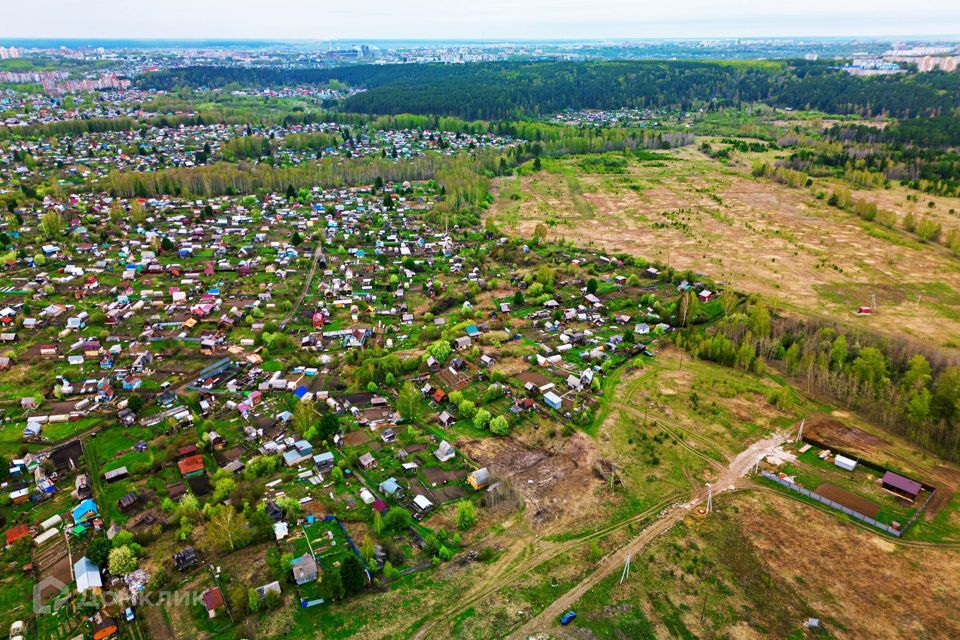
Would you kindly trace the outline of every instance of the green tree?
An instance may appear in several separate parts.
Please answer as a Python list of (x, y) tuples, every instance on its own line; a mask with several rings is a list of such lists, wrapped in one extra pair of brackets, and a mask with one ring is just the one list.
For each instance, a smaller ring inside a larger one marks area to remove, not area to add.
[(92, 562), (100, 567), (106, 566), (108, 562), (110, 552), (112, 548), (112, 543), (104, 536), (99, 536), (92, 539), (87, 548), (86, 555)]
[(871, 347), (866, 347), (861, 350), (852, 365), (854, 376), (871, 389), (877, 390), (888, 381), (886, 360), (882, 352), (878, 349)]
[(258, 592), (255, 588), (249, 588), (247, 592), (247, 600), (248, 604), (247, 607), (250, 612), (254, 613), (259, 611), (261, 604), (261, 599)]
[(480, 409), (475, 413), (473, 420), (473, 425), (477, 428), (486, 428), (490, 422), (492, 417), (490, 412), (486, 409)]
[(830, 359), (832, 368), (836, 371), (841, 371), (846, 363), (848, 355), (848, 349), (847, 338), (843, 335), (839, 335), (833, 342), (831, 348)]
[(909, 390), (927, 389), (932, 379), (931, 374), (931, 366), (924, 356), (920, 354), (916, 354), (910, 360), (908, 364), (908, 369), (905, 373), (902, 379), (902, 387)]
[(224, 476), (215, 480), (213, 490), (210, 501), (215, 504), (225, 501), (237, 487), (236, 481), (231, 476)]
[(412, 382), (406, 381), (402, 386), (398, 396), (397, 405), (397, 409), (403, 419), (408, 421), (413, 420), (418, 416), (421, 403), (420, 396), (420, 392)]
[(364, 590), (367, 586), (367, 580), (362, 563), (358, 557), (352, 553), (348, 553), (341, 564), (339, 572), (343, 585), (343, 589), (348, 596), (356, 594)]
[(736, 367), (745, 370), (750, 369), (755, 357), (755, 351), (749, 335), (744, 339), (737, 352), (736, 359)]
[(345, 596), (345, 592), (343, 582), (340, 571), (330, 571), (324, 573), (321, 582), (321, 588), (327, 600), (337, 600), (341, 599)]
[(413, 523), (412, 517), (408, 511), (401, 507), (390, 507), (384, 518), (384, 524), (388, 530), (396, 532), (409, 528)]
[(917, 422), (926, 422), (931, 416), (932, 395), (928, 389), (924, 388), (920, 388), (912, 391), (909, 396), (905, 407), (905, 411), (910, 418)]
[(130, 546), (122, 546), (112, 549), (109, 553), (108, 565), (110, 573), (115, 576), (123, 576), (136, 570), (137, 566), (136, 556)]
[(763, 303), (757, 303), (750, 306), (748, 310), (749, 323), (750, 331), (756, 336), (760, 338), (766, 338), (770, 337), (771, 331), (771, 319), (769, 311)]
[(317, 422), (317, 415), (314, 410), (312, 402), (299, 402), (295, 407), (293, 413), (293, 427), (301, 436), (307, 432)]
[(64, 224), (62, 217), (58, 211), (51, 209), (42, 215), (40, 221), (40, 231), (49, 239), (55, 238), (60, 236), (63, 230)]
[(960, 367), (949, 367), (940, 374), (934, 389), (932, 401), (932, 408), (935, 417), (951, 421), (960, 421)]
[(444, 340), (440, 340), (433, 343), (426, 348), (426, 352), (434, 357), (438, 362), (443, 363), (448, 359), (452, 352), (452, 349), (448, 341)]
[(321, 415), (317, 430), (318, 437), (323, 441), (329, 441), (332, 437), (338, 433), (340, 429), (339, 420), (336, 414), (328, 412)]
[(471, 529), (475, 524), (477, 520), (477, 512), (475, 507), (471, 501), (467, 500), (463, 500), (458, 504), (455, 516), (456, 525), (460, 530), (465, 531)]
[(500, 436), (507, 436), (510, 432), (510, 426), (509, 422), (505, 416), (500, 415), (493, 418), (489, 424), (489, 430), (494, 434)]
[(231, 505), (225, 505), (216, 509), (205, 528), (205, 541), (208, 547), (227, 552), (231, 552), (245, 545), (249, 537), (249, 527), (245, 516)]

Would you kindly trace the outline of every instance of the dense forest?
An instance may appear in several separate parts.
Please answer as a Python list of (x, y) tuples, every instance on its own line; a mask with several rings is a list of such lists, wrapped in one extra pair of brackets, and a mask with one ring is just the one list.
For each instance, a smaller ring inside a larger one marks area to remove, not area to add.
[(801, 109), (813, 109), (835, 114), (856, 114), (864, 117), (885, 116), (905, 118), (957, 115), (960, 108), (960, 74), (937, 72), (918, 74), (902, 74), (872, 77), (856, 77), (819, 68), (799, 76), (786, 83), (778, 94), (770, 97), (775, 104)]
[(783, 107), (818, 109), (830, 113), (906, 118), (954, 115), (960, 110), (960, 75), (939, 72), (863, 78), (851, 76), (821, 63), (647, 61), (544, 62), (511, 62), (456, 65), (359, 65), (325, 69), (237, 68), (210, 66), (195, 66), (150, 73), (136, 79), (141, 87), (170, 90), (180, 87), (220, 87), (230, 84), (262, 86), (325, 84), (335, 80), (367, 90), (346, 99), (341, 107), (348, 112), (382, 114), (427, 114), (491, 120), (542, 115), (572, 108), (667, 107), (685, 109), (765, 101)]
[(233, 69), (217, 67), (190, 67), (148, 74), (137, 80), (141, 86), (169, 90), (180, 86), (201, 87), (219, 87), (229, 83), (281, 85), (286, 84), (322, 84), (335, 79), (367, 91), (348, 98), (343, 106), (346, 111), (362, 113), (397, 114), (402, 113), (448, 115), (469, 119), (501, 119), (550, 113), (569, 108), (670, 107), (686, 108), (713, 100), (729, 104), (761, 100), (775, 92), (783, 77), (779, 64), (631, 61), (572, 63), (553, 62), (446, 65), (439, 64), (355, 66), (326, 69)]

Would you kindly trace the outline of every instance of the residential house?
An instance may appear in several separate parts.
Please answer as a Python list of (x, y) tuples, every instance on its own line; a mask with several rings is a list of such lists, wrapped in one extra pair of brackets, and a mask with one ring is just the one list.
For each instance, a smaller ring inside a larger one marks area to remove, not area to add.
[(369, 451), (360, 456), (358, 460), (359, 463), (364, 470), (369, 469), (376, 465), (376, 460)]
[(472, 472), (467, 478), (468, 483), (476, 490), (480, 490), (486, 488), (490, 482), (490, 474), (487, 468), (483, 467)]
[(218, 610), (225, 607), (225, 599), (219, 586), (206, 590), (201, 597), (208, 615), (211, 619), (216, 617)]
[(301, 585), (310, 582), (316, 581), (318, 576), (318, 566), (315, 557), (310, 554), (306, 554), (294, 559), (291, 565), (292, 570), (296, 584)]
[(455, 450), (452, 445), (445, 440), (442, 440), (439, 446), (434, 452), (435, 457), (441, 462), (445, 462), (454, 458), (456, 454)]
[(101, 594), (103, 585), (100, 568), (85, 556), (77, 561), (74, 565), (74, 574), (76, 582), (78, 595), (90, 591), (96, 594)]
[(176, 570), (183, 572), (198, 565), (199, 563), (199, 559), (194, 548), (192, 547), (187, 547), (187, 548), (173, 555), (173, 560)]

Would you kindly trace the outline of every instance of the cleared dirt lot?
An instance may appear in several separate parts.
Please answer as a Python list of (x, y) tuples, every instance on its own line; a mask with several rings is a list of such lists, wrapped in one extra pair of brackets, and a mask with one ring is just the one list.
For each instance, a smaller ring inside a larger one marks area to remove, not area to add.
[(858, 495), (829, 483), (824, 483), (815, 488), (815, 493), (855, 511), (871, 518), (875, 518), (880, 510), (880, 506)]
[[(940, 246), (920, 244), (902, 232), (883, 230), (827, 205), (807, 189), (793, 189), (765, 180), (754, 179), (741, 169), (730, 168), (692, 149), (671, 151), (676, 160), (660, 163), (632, 163), (624, 175), (584, 174), (576, 159), (562, 160), (536, 175), (500, 179), (496, 184), (497, 198), (489, 213), (504, 229), (529, 237), (540, 222), (548, 225), (548, 238), (556, 237), (666, 262), (675, 267), (705, 273), (742, 290), (763, 295), (784, 308), (829, 315), (893, 335), (909, 335), (959, 349), (960, 262)], [(891, 211), (906, 202), (901, 193), (876, 192), (876, 196)], [(875, 293), (879, 312), (870, 318), (852, 315), (857, 306), (870, 305)], [(936, 207), (939, 217), (950, 218), (951, 203), (941, 198)], [(814, 188), (830, 190), (829, 183)]]

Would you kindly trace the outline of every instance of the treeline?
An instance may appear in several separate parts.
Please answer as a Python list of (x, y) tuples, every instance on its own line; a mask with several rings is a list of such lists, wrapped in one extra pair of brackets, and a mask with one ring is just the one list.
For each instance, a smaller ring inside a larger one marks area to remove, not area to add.
[(760, 302), (747, 307), (746, 312), (730, 315), (707, 332), (678, 334), (676, 342), (695, 356), (728, 366), (761, 372), (770, 364), (787, 374), (792, 382), (816, 397), (830, 399), (858, 411), (871, 420), (937, 454), (953, 460), (960, 460), (960, 358), (901, 339), (892, 341), (823, 320), (776, 316)]
[(797, 68), (799, 77), (784, 84), (780, 91), (770, 96), (772, 103), (780, 106), (816, 110), (839, 114), (854, 114), (865, 117), (886, 116), (901, 118), (909, 118), (957, 115), (960, 108), (960, 74), (936, 72), (917, 74), (900, 74), (870, 77), (857, 77), (829, 70), (824, 66), (808, 67)]
[(0, 126), (0, 138), (23, 138), (27, 139), (47, 137), (74, 136), (92, 133), (122, 131), (139, 131), (153, 127), (164, 128), (174, 128), (182, 126), (194, 126), (208, 124), (248, 124), (251, 120), (238, 114), (229, 115), (221, 111), (211, 111), (192, 115), (166, 115), (140, 119), (133, 119), (128, 117), (112, 118), (85, 118), (17, 127)]
[(712, 101), (736, 104), (764, 99), (771, 95), (781, 80), (780, 64), (753, 65), (701, 62), (603, 61), (574, 63), (558, 62), (511, 62), (452, 65), (433, 64), (348, 66), (329, 69), (304, 69), (189, 67), (150, 73), (137, 79), (138, 86), (168, 90), (178, 87), (220, 87), (229, 83), (260, 86), (324, 84), (334, 79), (367, 90), (344, 100), (343, 110), (356, 113), (397, 114), (405, 113), (455, 116), (469, 120), (496, 120), (551, 113), (568, 108), (673, 107), (685, 109)]
[(458, 65), (361, 65), (322, 69), (245, 68), (198, 66), (158, 71), (137, 78), (140, 87), (170, 90), (180, 87), (219, 87), (234, 83), (247, 86), (277, 86), (326, 84), (334, 80), (367, 90), (343, 101), (342, 110), (355, 113), (454, 116), (468, 120), (501, 120), (552, 113), (569, 108), (669, 107), (687, 110), (695, 106), (720, 106), (762, 101), (784, 107), (817, 109), (830, 113), (910, 118), (960, 115), (960, 75), (937, 72), (920, 74), (911, 73), (865, 78), (850, 75), (821, 63), (806, 62), (749, 64), (730, 62), (644, 61), (537, 62), (507, 62)]
[(91, 133), (132, 130), (141, 127), (141, 123), (128, 117), (118, 118), (89, 118), (70, 120), (41, 124), (37, 124), (20, 127), (10, 127), (0, 126), (0, 137), (21, 137), (28, 138), (40, 136), (44, 137), (49, 136), (80, 135)]
[(911, 187), (925, 192), (948, 196), (960, 194), (960, 116), (942, 116), (930, 118), (913, 118), (896, 122), (882, 129), (860, 125), (852, 125), (832, 128), (825, 132), (834, 148), (833, 154), (823, 154), (823, 145), (818, 145), (812, 161), (824, 165), (862, 168), (882, 174), (887, 180), (899, 180)]
[(362, 83), (368, 90), (346, 99), (343, 108), (348, 111), (374, 113), (432, 113), (472, 119), (504, 119), (543, 115), (569, 108), (610, 109), (624, 107), (650, 108), (671, 107), (685, 110), (712, 101), (735, 104), (763, 99), (772, 91), (779, 77), (766, 67), (687, 62), (630, 61), (570, 63), (557, 62), (476, 64), (470, 65), (404, 65), (383, 84)]
[(268, 156), (272, 156), (273, 151), (270, 139), (262, 136), (254, 135), (240, 136), (229, 140), (221, 144), (220, 153), (223, 158), (228, 161), (233, 161), (247, 159), (256, 159)]
[(195, 195), (200, 196), (235, 195), (265, 191), (284, 191), (290, 186), (296, 189), (318, 186), (328, 188), (373, 183), (377, 176), (386, 181), (426, 180), (434, 178), (441, 166), (452, 161), (442, 157), (427, 156), (397, 161), (378, 158), (361, 158), (345, 161), (339, 158), (327, 158), (296, 166), (277, 167), (266, 163), (253, 164), (220, 162), (204, 166), (172, 168), (149, 172), (114, 171), (104, 180), (104, 186), (119, 197), (146, 197), (162, 195)]

